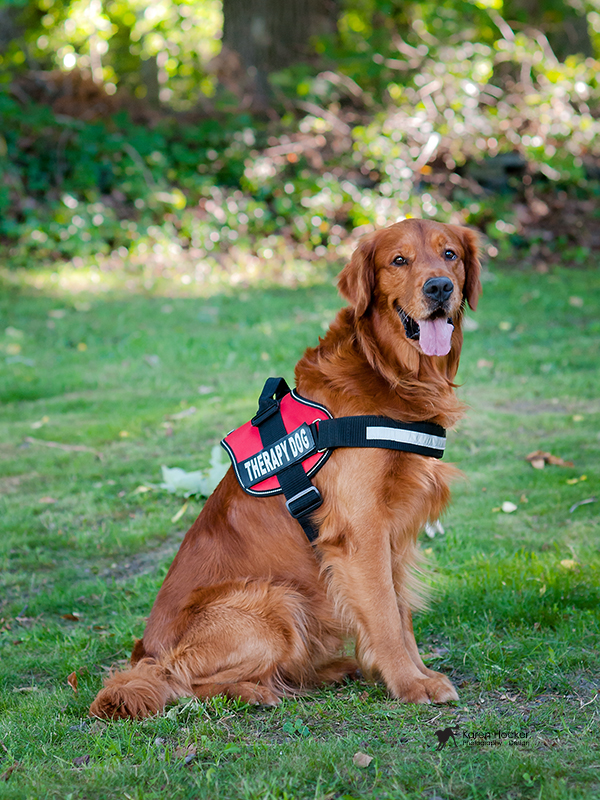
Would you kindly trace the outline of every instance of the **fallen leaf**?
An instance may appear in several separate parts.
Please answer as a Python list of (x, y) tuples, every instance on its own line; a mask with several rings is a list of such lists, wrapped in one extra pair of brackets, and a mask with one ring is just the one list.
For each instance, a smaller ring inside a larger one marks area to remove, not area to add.
[(39, 420), (34, 422), (30, 424), (31, 429), (38, 429), (49, 422), (49, 418), (48, 416), (44, 416)]
[(8, 355), (16, 355), (20, 353), (22, 349), (20, 344), (16, 343), (10, 343), (6, 345), (5, 350)]
[(597, 497), (591, 497), (580, 501), (572, 505), (569, 509), (569, 513), (572, 513), (580, 506), (592, 503), (597, 502)]
[(525, 504), (529, 502), (529, 501), (526, 495), (524, 494), (522, 494), (520, 498), (520, 502)]
[(159, 487), (171, 492), (187, 498), (194, 495), (210, 496), (229, 468), (229, 461), (222, 448), (217, 445), (211, 449), (210, 467), (208, 471), (199, 471), (189, 472), (177, 467), (169, 468), (165, 466), (161, 466), (163, 481)]
[(565, 559), (561, 560), (560, 565), (566, 569), (572, 570), (577, 568), (578, 564), (574, 559)]
[(56, 319), (60, 319), (66, 316), (67, 312), (65, 309), (53, 309), (48, 312), (48, 315), (52, 318)]
[(176, 522), (184, 515), (188, 507), (189, 503), (190, 502), (185, 502), (178, 512), (171, 518), (171, 522), (175, 523)]
[(477, 362), (477, 367), (480, 369), (487, 368), (491, 368), (494, 366), (494, 362), (484, 359), (479, 359)]
[(361, 768), (368, 767), (371, 762), (372, 762), (374, 758), (360, 751), (359, 752), (355, 753), (352, 760), (355, 765)]
[(83, 352), (87, 350), (88, 348), (86, 343), (82, 342), (81, 342), (77, 344), (77, 350), (81, 352)]
[(569, 485), (574, 485), (580, 482), (588, 480), (587, 479), (587, 475), (582, 475), (578, 478), (567, 479), (566, 483)]
[(509, 501), (506, 501), (502, 503), (501, 510), (505, 513), (512, 513), (517, 510), (517, 506), (513, 503)]
[(175, 748), (174, 755), (177, 758), (183, 758), (187, 759), (188, 756), (192, 756), (192, 759), (195, 756), (197, 751), (195, 745), (191, 744), (186, 746), (180, 745)]
[(76, 670), (67, 677), (67, 683), (73, 690), (76, 696), (78, 692), (78, 682)]
[(580, 414), (577, 414), (572, 416), (572, 418), (574, 422), (580, 422), (584, 420), (584, 416)]
[(90, 756), (91, 755), (87, 754), (82, 756), (76, 757), (73, 760), (74, 767), (75, 766), (81, 766), (88, 765), (90, 761)]
[(54, 498), (50, 496), (45, 496), (41, 498), (40, 498), (39, 502), (45, 504), (52, 504), (57, 502), (58, 501)]
[(123, 430), (119, 432), (119, 436), (122, 438), (126, 438), (130, 435), (128, 431)]
[(153, 491), (153, 487), (148, 486), (144, 485), (141, 485), (131, 492), (132, 495), (142, 494), (147, 493)]
[(80, 615), (75, 613), (69, 613), (61, 615), (63, 616), (61, 617), (66, 620), (73, 621), (79, 621), (80, 619)]
[(0, 775), (0, 781), (7, 782), (12, 774), (14, 772), (19, 769), (21, 763), (15, 762)]
[(507, 331), (511, 330), (513, 324), (509, 321), (501, 321), (498, 326), (501, 331)]
[(542, 469), (545, 463), (555, 466), (566, 467), (573, 467), (574, 463), (571, 461), (566, 461), (559, 457), (544, 451), (538, 450), (528, 454), (525, 458), (525, 460), (530, 462), (533, 468)]
[(583, 307), (584, 303), (584, 302), (583, 298), (576, 296), (572, 296), (570, 297), (569, 298), (569, 305), (579, 308)]
[(27, 686), (23, 687), (17, 687), (13, 688), (13, 692), (16, 693), (23, 693), (34, 692), (38, 690), (38, 687), (34, 686)]

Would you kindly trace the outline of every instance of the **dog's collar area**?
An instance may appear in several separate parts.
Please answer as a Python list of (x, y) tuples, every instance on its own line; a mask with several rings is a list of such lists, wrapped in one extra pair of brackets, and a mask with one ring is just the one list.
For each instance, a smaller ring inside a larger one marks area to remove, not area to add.
[(445, 453), (446, 429), (432, 422), (407, 423), (389, 418), (369, 415), (333, 418), (325, 407), (302, 397), (281, 378), (269, 378), (261, 394), (258, 412), (251, 421), (228, 434), (221, 443), (230, 456), (237, 479), (246, 493), (258, 496), (284, 494), (288, 511), (301, 524), (311, 544), (318, 537), (318, 530), (310, 518), (323, 502), (321, 494), (310, 479), (325, 463), (334, 449), (342, 447), (391, 449), (440, 459)]

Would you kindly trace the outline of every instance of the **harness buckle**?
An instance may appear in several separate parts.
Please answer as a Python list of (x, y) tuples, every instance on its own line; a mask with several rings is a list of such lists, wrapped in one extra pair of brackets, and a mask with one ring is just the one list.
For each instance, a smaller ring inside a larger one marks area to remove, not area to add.
[(293, 496), (286, 501), (286, 507), (289, 513), (296, 519), (313, 512), (322, 505), (323, 499), (319, 491), (316, 486), (312, 485)]
[(256, 414), (251, 420), (252, 426), (257, 427), (278, 412), (280, 407), (279, 401), (271, 399), (268, 403), (263, 404), (263, 407), (258, 410)]

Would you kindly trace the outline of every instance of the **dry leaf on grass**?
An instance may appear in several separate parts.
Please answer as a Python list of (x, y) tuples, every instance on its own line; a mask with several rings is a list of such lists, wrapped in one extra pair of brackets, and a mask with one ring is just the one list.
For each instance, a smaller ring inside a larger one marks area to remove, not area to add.
[(45, 496), (41, 498), (40, 497), (39, 502), (43, 504), (53, 504), (57, 502), (57, 499), (54, 498), (50, 496)]
[(569, 508), (569, 513), (573, 513), (578, 507), (592, 503), (597, 502), (597, 497), (590, 497), (577, 502)]
[(79, 621), (80, 619), (80, 615), (78, 614), (72, 613), (62, 614), (62, 618), (69, 621)]
[(544, 451), (538, 450), (528, 454), (525, 458), (525, 460), (530, 462), (533, 468), (538, 469), (543, 469), (546, 464), (563, 467), (573, 467), (574, 463), (571, 461), (566, 461), (559, 457)]
[(356, 752), (352, 758), (354, 765), (355, 765), (361, 768), (368, 767), (371, 762), (372, 762), (374, 758), (360, 751)]
[(171, 518), (171, 522), (174, 523), (178, 521), (185, 513), (188, 507), (189, 503), (190, 502), (186, 501), (176, 514)]
[(185, 746), (180, 745), (174, 750), (174, 757), (183, 759), (185, 765), (189, 764), (195, 759), (197, 751), (195, 746), (192, 744)]
[(560, 563), (562, 567), (566, 569), (573, 570), (577, 568), (578, 566), (578, 562), (573, 559), (563, 559)]
[(76, 696), (78, 692), (78, 682), (76, 670), (67, 677), (67, 681), (68, 685), (72, 688)]

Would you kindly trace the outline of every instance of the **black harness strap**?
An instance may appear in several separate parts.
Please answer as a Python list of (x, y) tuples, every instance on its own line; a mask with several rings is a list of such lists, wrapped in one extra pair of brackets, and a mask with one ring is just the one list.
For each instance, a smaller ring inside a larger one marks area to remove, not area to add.
[[(286, 500), (286, 506), (289, 512), (301, 525), (309, 541), (313, 543), (318, 536), (318, 529), (312, 524), (310, 516), (323, 502), (322, 495), (307, 476), (301, 462), (287, 467), (276, 474)], [(259, 407), (256, 415), (252, 420), (252, 425), (258, 428), (263, 446), (268, 447), (287, 435), (279, 409), (280, 399), (290, 391), (286, 381), (281, 378), (269, 378), (265, 384), (259, 399)]]
[[(352, 448), (380, 448), (406, 452), (440, 459), (444, 454), (446, 434), (445, 428), (430, 422), (401, 422), (387, 417), (363, 415), (359, 416), (331, 418), (327, 409), (303, 398), (295, 391), (290, 394), (294, 402), (308, 405), (321, 410), (325, 418), (316, 417), (316, 422), (305, 422), (288, 434), (281, 412), (281, 400), (291, 393), (284, 378), (272, 378), (267, 379), (259, 399), (258, 411), (251, 421), (251, 426), (258, 429), (263, 451), (240, 459), (236, 453), (236, 446), (227, 441), (228, 437), (244, 430), (245, 426), (229, 433), (222, 443), (232, 459), (238, 479), (246, 492), (257, 494), (252, 487), (259, 486), (266, 479), (276, 475), (280, 490), (269, 488), (265, 493), (272, 494), (284, 493), (287, 510), (301, 525), (308, 539), (313, 544), (320, 532), (311, 520), (311, 514), (323, 504), (323, 499), (317, 487), (313, 485), (303, 466), (305, 460), (317, 453), (325, 453), (339, 447)], [(311, 475), (322, 466), (326, 457), (308, 470)], [(285, 451), (286, 467), (282, 463), (282, 447)], [(286, 441), (290, 446), (293, 457), (289, 456)]]
[(445, 429), (437, 424), (425, 422), (409, 423), (401, 422), (385, 417), (363, 415), (321, 420), (315, 433), (316, 446), (319, 450), (341, 447), (367, 447), (391, 449), (437, 458), (444, 456), (445, 438)]

